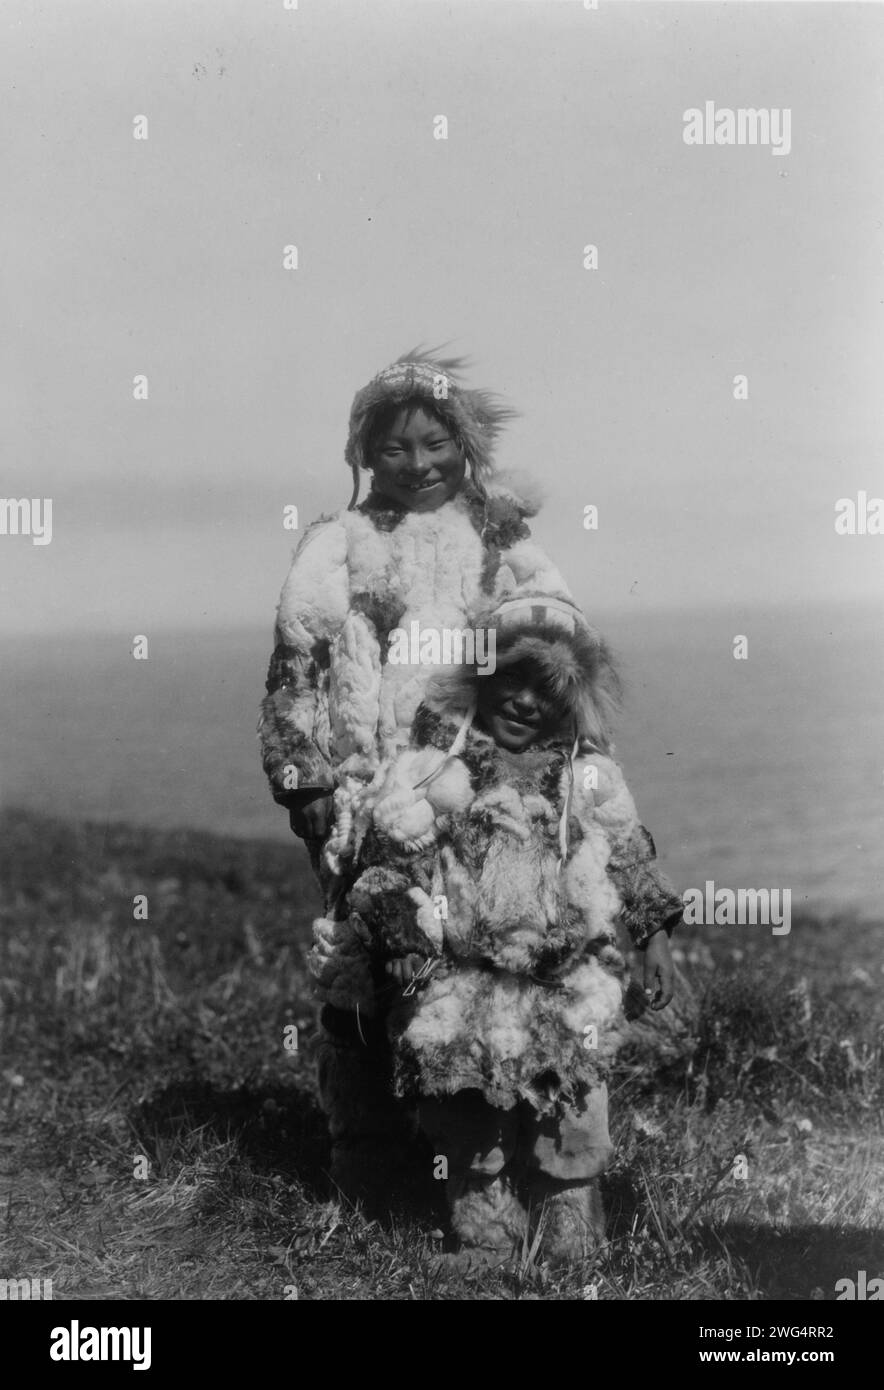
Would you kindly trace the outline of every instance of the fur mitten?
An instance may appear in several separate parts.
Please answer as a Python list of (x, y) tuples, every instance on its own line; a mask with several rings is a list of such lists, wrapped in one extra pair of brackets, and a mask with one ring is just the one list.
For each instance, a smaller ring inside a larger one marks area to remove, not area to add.
[(358, 1007), (368, 1018), (375, 1014), (375, 990), (371, 970), (370, 950), (371, 934), (356, 912), (352, 912), (347, 919), (317, 918), (313, 924), (313, 945), (307, 956), (308, 967), (317, 984), (317, 995), (324, 1002), (342, 1010), (355, 1011)]
[(372, 866), (363, 873), (350, 891), (350, 906), (370, 927), (375, 948), (388, 956), (402, 956), (412, 952), (427, 955), (436, 955), (441, 951), (443, 940), (443, 923), (434, 915), (433, 900), (403, 873), (381, 866)]

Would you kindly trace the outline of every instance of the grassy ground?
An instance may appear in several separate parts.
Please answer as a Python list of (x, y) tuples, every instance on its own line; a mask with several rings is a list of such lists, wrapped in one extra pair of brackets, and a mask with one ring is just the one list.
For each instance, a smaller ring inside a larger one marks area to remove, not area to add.
[[(8, 811), (0, 819), (3, 849), (0, 978), (3, 1011), (0, 1163), (1, 1277), (52, 1278), (55, 1298), (150, 1299), (355, 1299), (833, 1299), (838, 1278), (884, 1274), (882, 1143), (882, 930), (856, 921), (794, 921), (790, 937), (773, 938), (763, 927), (696, 929), (682, 941), (682, 971), (694, 1004), (637, 1029), (611, 1087), (616, 1159), (605, 1182), (611, 1241), (593, 1261), (554, 1275), (526, 1259), (518, 1274), (467, 1276), (432, 1271), (441, 1219), (438, 1184), (371, 1222), (337, 1198), (326, 1177), (327, 1149), (309, 1055), (316, 1022), (302, 959), (317, 901), (292, 848), (128, 828), (73, 825)], [(148, 921), (134, 921), (133, 898), (148, 895)], [(284, 1028), (297, 1024), (299, 1051), (284, 1049)], [(748, 1176), (734, 1177), (735, 1156), (745, 1154)]]

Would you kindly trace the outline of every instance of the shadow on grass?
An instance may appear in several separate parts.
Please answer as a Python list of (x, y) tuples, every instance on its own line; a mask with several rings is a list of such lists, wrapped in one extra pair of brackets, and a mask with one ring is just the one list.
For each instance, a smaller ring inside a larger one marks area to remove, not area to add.
[(638, 1191), (633, 1178), (626, 1172), (612, 1174), (604, 1174), (601, 1178), (600, 1183), (606, 1218), (606, 1233), (609, 1240), (616, 1241), (626, 1237), (630, 1232), (636, 1212), (644, 1208), (644, 1200)]
[[(850, 1279), (857, 1285), (859, 1272), (865, 1270), (868, 1281), (884, 1274), (884, 1230), (879, 1228), (833, 1227), (822, 1225), (767, 1225), (742, 1221), (719, 1223), (700, 1221), (689, 1230), (688, 1237), (696, 1263), (707, 1255), (712, 1263), (723, 1261), (743, 1289), (743, 1277), (764, 1301), (834, 1301), (839, 1280)], [(637, 1219), (644, 1224), (648, 1207), (632, 1176), (624, 1171), (601, 1178), (607, 1218), (607, 1237), (615, 1245), (628, 1242)], [(733, 1297), (743, 1297), (743, 1292), (735, 1291)]]
[[(171, 1083), (129, 1111), (130, 1127), (156, 1170), (161, 1173), (171, 1159), (180, 1163), (215, 1145), (234, 1142), (238, 1156), (256, 1176), (300, 1184), (306, 1198), (322, 1203), (341, 1195), (330, 1177), (331, 1154), (326, 1120), (312, 1095), (288, 1086), (220, 1088), (201, 1078)], [(388, 1155), (393, 1166), (375, 1169), (376, 1182), (359, 1198), (365, 1215), (385, 1225), (399, 1221), (403, 1216), (437, 1225), (440, 1219), (439, 1186), (426, 1179), (433, 1165), (419, 1140)]]
[(161, 1168), (174, 1146), (179, 1156), (210, 1138), (217, 1142), (235, 1141), (239, 1153), (259, 1175), (278, 1176), (287, 1181), (299, 1181), (313, 1198), (326, 1201), (329, 1195), (329, 1150), (326, 1123), (312, 1096), (288, 1086), (221, 1088), (204, 1079), (197, 1079), (173, 1082), (133, 1108), (129, 1114), (130, 1126), (152, 1162)]
[(820, 1226), (772, 1227), (735, 1223), (720, 1227), (702, 1227), (697, 1233), (698, 1243), (712, 1253), (726, 1252), (731, 1259), (742, 1262), (751, 1274), (764, 1299), (790, 1301), (814, 1299), (831, 1302), (837, 1298), (836, 1283), (845, 1278), (856, 1282), (859, 1270), (865, 1270), (870, 1280), (884, 1269), (884, 1231), (854, 1228), (834, 1229)]

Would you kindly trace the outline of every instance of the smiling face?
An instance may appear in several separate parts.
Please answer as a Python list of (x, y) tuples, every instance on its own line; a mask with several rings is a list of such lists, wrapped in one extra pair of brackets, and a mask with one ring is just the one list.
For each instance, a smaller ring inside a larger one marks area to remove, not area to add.
[(374, 491), (412, 511), (433, 511), (455, 495), (463, 484), (466, 467), (464, 456), (448, 427), (424, 407), (403, 405), (372, 442), (370, 452)]
[(515, 665), (508, 669), (499, 669), (494, 675), (481, 678), (477, 683), (477, 723), (490, 734), (498, 745), (512, 752), (521, 752), (533, 745), (538, 739), (548, 737), (560, 731), (563, 722), (557, 714), (551, 701), (536, 678), (530, 671)]

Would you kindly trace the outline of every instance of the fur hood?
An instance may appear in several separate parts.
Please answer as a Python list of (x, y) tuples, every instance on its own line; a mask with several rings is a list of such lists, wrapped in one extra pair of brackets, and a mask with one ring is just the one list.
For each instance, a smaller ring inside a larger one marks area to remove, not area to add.
[(491, 391), (467, 388), (461, 377), (467, 362), (462, 358), (441, 358), (420, 350), (412, 350), (384, 369), (356, 394), (352, 404), (345, 457), (354, 475), (355, 495), (358, 490), (359, 470), (370, 467), (366, 454), (366, 438), (371, 418), (378, 407), (388, 404), (403, 404), (410, 400), (422, 400), (448, 424), (470, 467), (475, 483), (484, 490), (491, 482), (494, 474), (493, 451), (501, 430), (517, 413)]
[[(571, 730), (571, 738), (608, 752), (612, 750), (613, 724), (620, 707), (622, 688), (608, 644), (569, 601), (550, 604), (548, 596), (525, 594), (477, 617), (474, 627), (487, 631), (486, 652), (493, 633), (496, 672), (518, 671), (536, 680), (562, 718), (562, 726)], [(482, 681), (489, 679), (474, 663), (435, 674), (428, 684), (425, 702), (434, 712), (452, 719), (464, 713), (476, 700)], [(573, 609), (573, 619), (565, 610)]]

